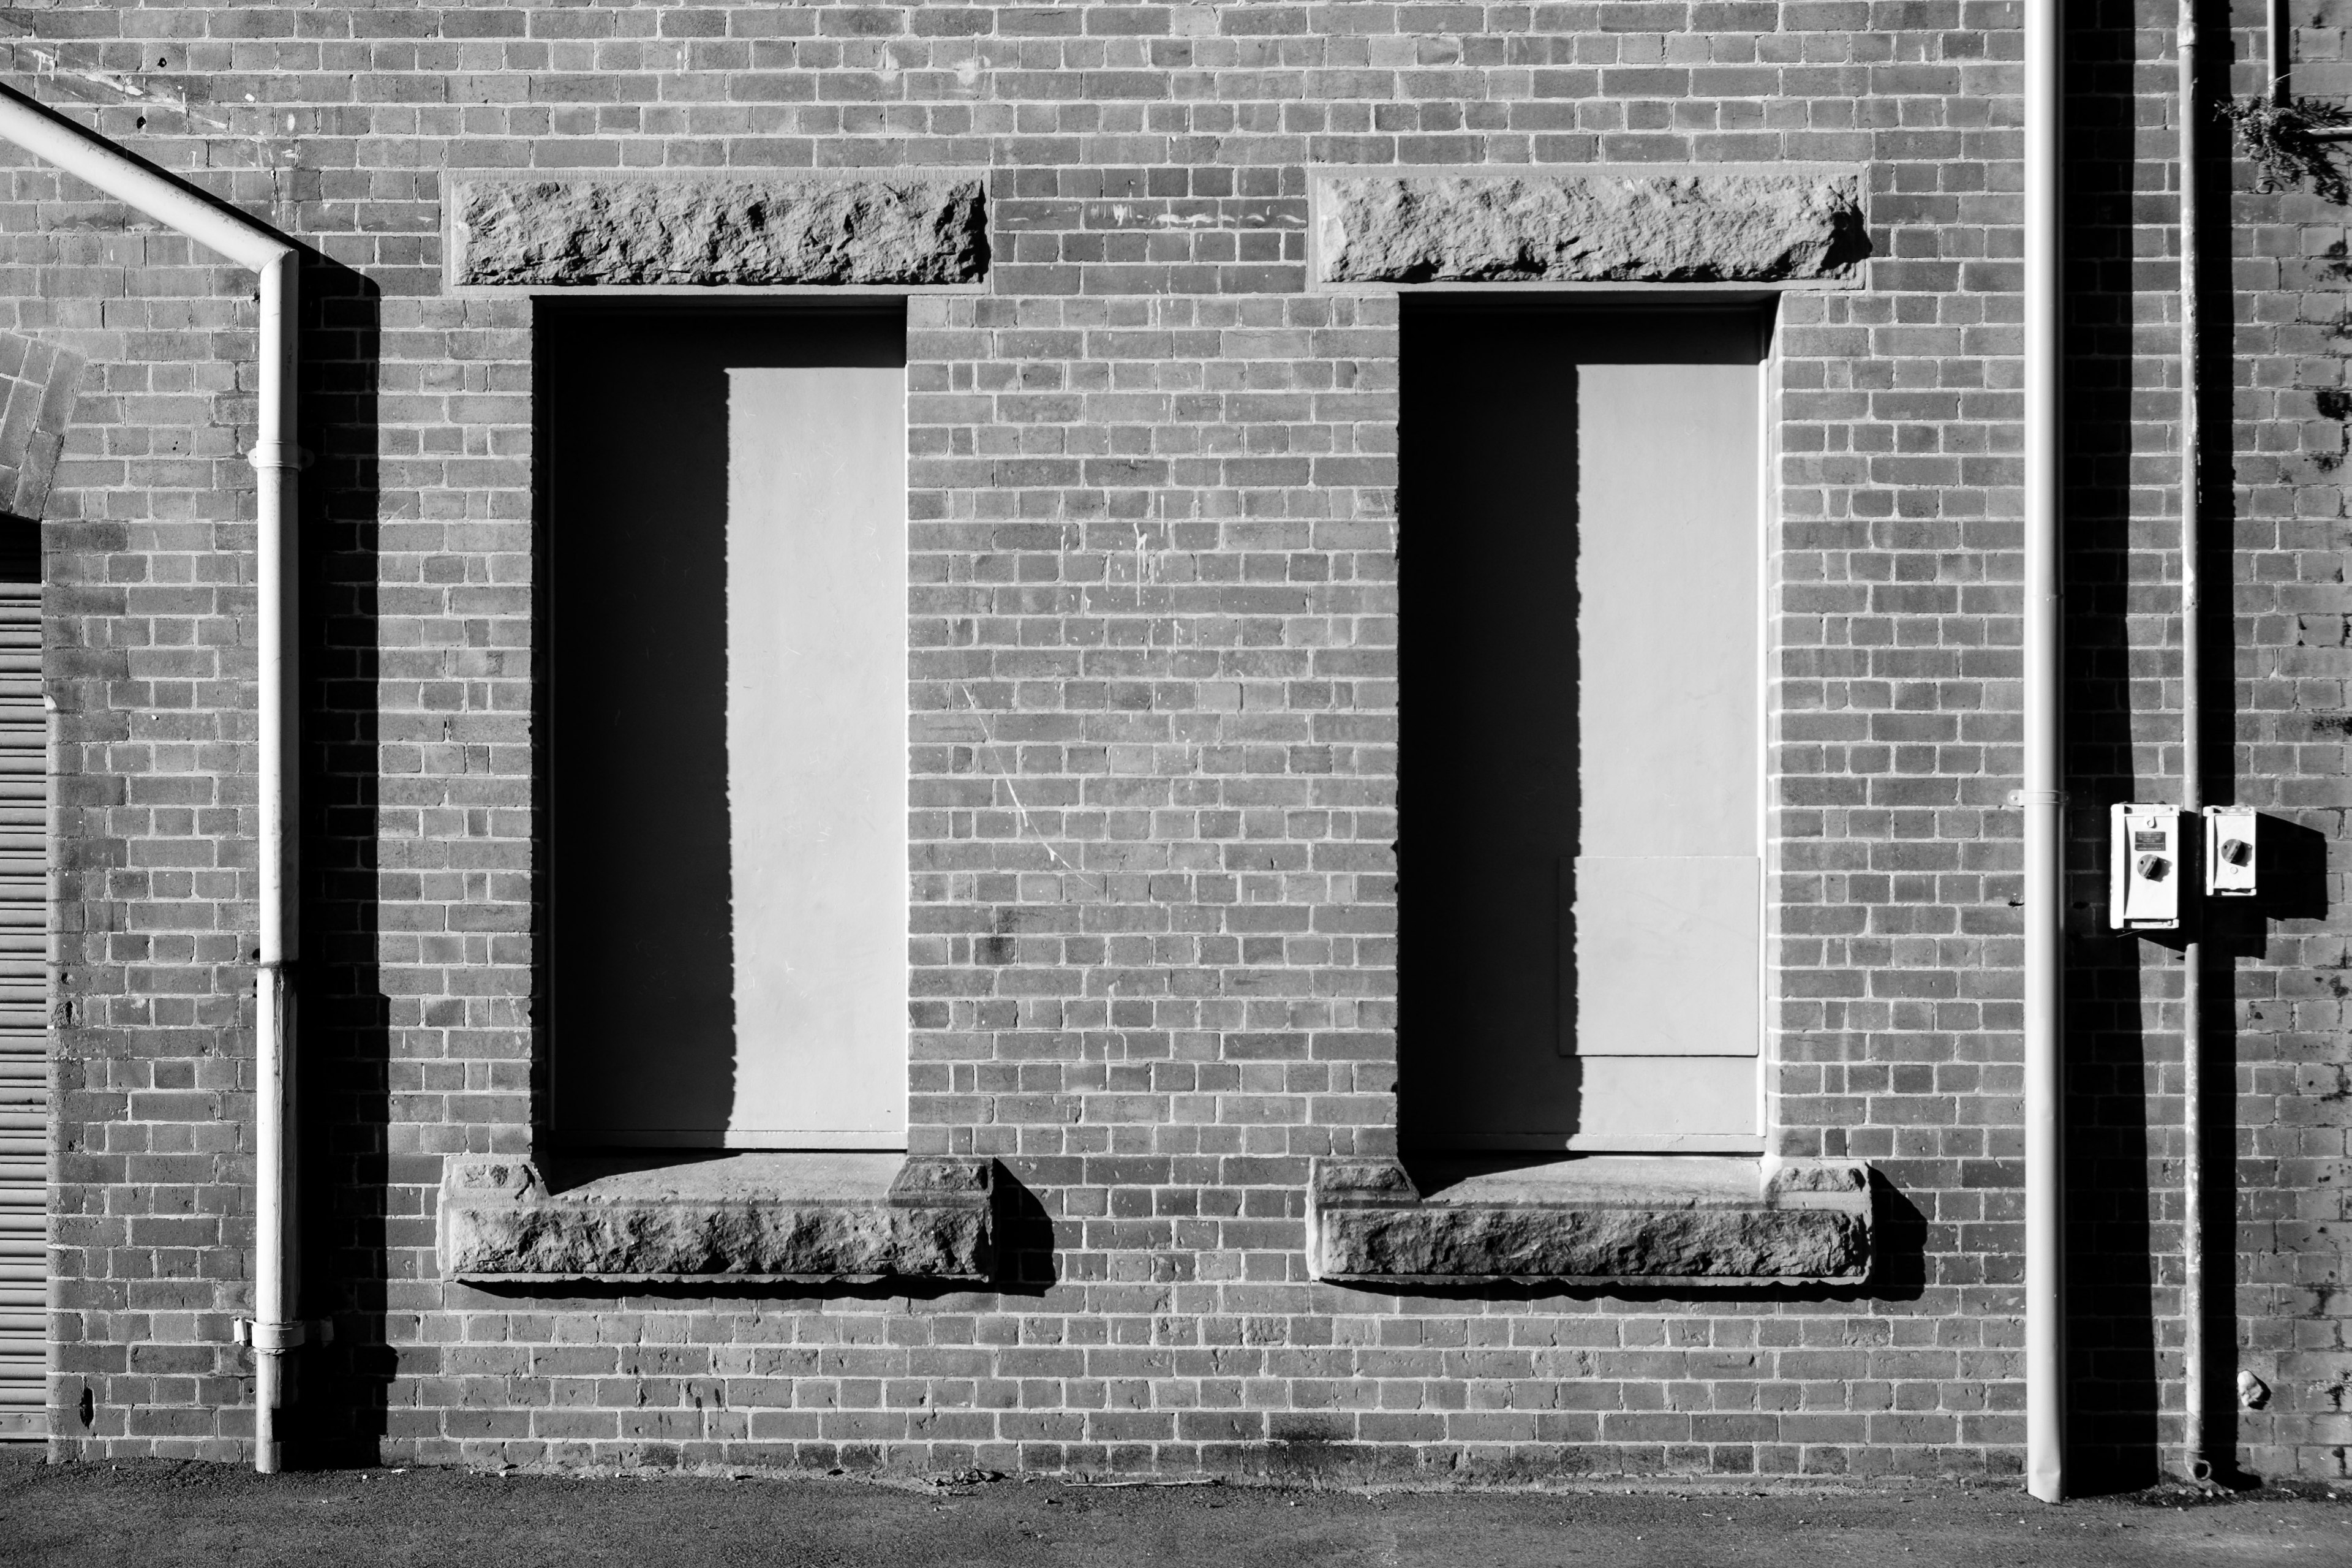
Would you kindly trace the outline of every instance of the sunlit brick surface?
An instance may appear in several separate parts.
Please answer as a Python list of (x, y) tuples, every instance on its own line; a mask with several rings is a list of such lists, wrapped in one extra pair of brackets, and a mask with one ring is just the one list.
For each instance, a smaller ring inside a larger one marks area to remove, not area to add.
[[(310, 1311), (333, 1319), (300, 1395), (315, 1453), (470, 1464), (958, 1468), (1498, 1476), (1601, 1473), (2012, 1474), (2022, 1443), (2018, 824), (2020, 141), (2015, 5), (62, 5), (10, 14), (0, 51), (10, 82), (316, 247), (305, 278), (308, 922), (302, 1062)], [(1308, 1161), (1394, 1148), (1399, 550), (1438, 548), (1396, 515), (1399, 302), (1307, 289), (1307, 170), (1805, 162), (1864, 170), (1873, 257), (1855, 289), (1785, 296), (1771, 627), (1777, 1149), (1872, 1162), (1883, 1177), (1881, 1272), (1868, 1289), (1720, 1295), (1506, 1289), (1442, 1299), (1318, 1285), (1305, 1274)], [(542, 1108), (534, 1027), (534, 538), (530, 306), (443, 292), (447, 172), (912, 166), (985, 175), (994, 263), (982, 292), (913, 300), (910, 320), (912, 1147), (994, 1155), (1030, 1195), (1014, 1288), (989, 1293), (565, 1293), (445, 1286), (435, 1275), (433, 1200), (446, 1154), (530, 1154)], [(48, 536), (52, 689), (60, 710), (59, 1208), (55, 1221), (57, 1450), (65, 1455), (243, 1458), (250, 1390), (254, 749), (250, 279), (16, 155), (0, 161), (0, 321), (88, 356)], [(2343, 583), (2343, 212), (2307, 195), (2253, 195), (2241, 168), (2209, 315), (2236, 321), (2235, 747), (2211, 759), (2214, 798), (2235, 797), (2302, 828), (2307, 898), (2246, 929), (2237, 970), (2239, 1339), (2276, 1394), (2238, 1434), (2258, 1469), (2341, 1474), (2347, 921), (2325, 859), (2344, 833), (2352, 592)], [(2095, 833), (2110, 799), (2163, 797), (2176, 764), (2169, 6), (2078, 16), (2071, 198), (2071, 700), (2078, 831)], [(2084, 1461), (2145, 1479), (2175, 1425), (2179, 966), (2077, 910), (2074, 1239)], [(2328, 92), (2341, 35), (2299, 31)], [(2084, 837), (2078, 899), (2092, 901), (2099, 847)]]

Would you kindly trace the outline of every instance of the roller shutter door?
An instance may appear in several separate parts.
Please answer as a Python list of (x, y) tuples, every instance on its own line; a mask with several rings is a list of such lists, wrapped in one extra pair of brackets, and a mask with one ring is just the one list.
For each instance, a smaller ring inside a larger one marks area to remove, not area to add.
[(40, 589), (37, 584), (0, 583), (0, 1439), (46, 1435), (46, 1237), (49, 1120), (47, 1010), (47, 746), (41, 679)]

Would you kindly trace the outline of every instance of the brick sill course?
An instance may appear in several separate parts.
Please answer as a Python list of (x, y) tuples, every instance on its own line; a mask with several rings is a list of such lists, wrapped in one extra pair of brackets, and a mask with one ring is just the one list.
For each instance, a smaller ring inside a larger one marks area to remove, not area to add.
[(549, 1282), (861, 1283), (897, 1278), (983, 1281), (992, 1275), (994, 1162), (868, 1152), (742, 1153), (607, 1175), (552, 1193), (533, 1163), (513, 1159), (453, 1158), (446, 1163), (440, 1202), (439, 1259), (443, 1278), (469, 1282)]
[(1309, 1263), (1314, 1277), (1329, 1281), (1424, 1286), (1511, 1282), (1696, 1288), (1861, 1283), (1872, 1264), (1872, 1201), (1867, 1166), (1843, 1162), (1785, 1163), (1768, 1173), (1756, 1159), (1586, 1156), (1501, 1170), (1494, 1161), (1416, 1161), (1426, 1192), (1396, 1159), (1317, 1160), (1308, 1203)]

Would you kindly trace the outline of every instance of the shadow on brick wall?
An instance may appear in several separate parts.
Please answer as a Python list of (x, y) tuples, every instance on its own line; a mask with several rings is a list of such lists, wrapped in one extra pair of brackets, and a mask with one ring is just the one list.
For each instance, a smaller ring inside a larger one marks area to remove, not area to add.
[[(2176, 1468), (2181, 1429), (2179, 1131), (2150, 1119), (2179, 1112), (2183, 932), (2118, 934), (2105, 929), (2106, 810), (2111, 802), (2179, 799), (2176, 718), (2147, 695), (2177, 692), (2180, 670), (2175, 626), (2177, 510), (2135, 516), (2135, 501), (2174, 479), (2179, 430), (2163, 394), (2134, 405), (2133, 303), (2150, 295), (2134, 281), (2134, 219), (2169, 223), (2170, 213), (2135, 212), (2134, 165), (2134, 12), (2108, 3), (2070, 13), (2069, 68), (2066, 525), (2070, 944), (2066, 1026), (2069, 1447), (2075, 1490), (2144, 1488)], [(2202, 146), (2206, 249), (2198, 285), (2206, 320), (2195, 376), (2197, 417), (2206, 455), (2200, 504), (2203, 580), (2200, 760), (2207, 802), (2240, 799), (2232, 568), (2231, 198), (2225, 127), (2216, 117)], [(2206, 1216), (2209, 1248), (2209, 1446), (2229, 1479), (2235, 1358), (2230, 1257), (2238, 1200), (2233, 1159), (2234, 960), (2261, 953), (2265, 922), (2325, 894), (2283, 883), (2263, 909), (2224, 911), (2210, 921), (2202, 949)], [(2163, 334), (2152, 334), (2142, 352), (2159, 363), (2169, 352)]]
[(2155, 1326), (2159, 1303), (2150, 1216), (2152, 1145), (2146, 1085), (2162, 1042), (2144, 1036), (2143, 985), (2173, 981), (2160, 963), (2143, 977), (2144, 938), (2107, 931), (2104, 883), (2108, 804), (2143, 799), (2172, 780), (2141, 775), (2134, 747), (2133, 680), (2149, 689), (2169, 658), (2134, 648), (2131, 618), (2162, 586), (2133, 582), (2133, 465), (2136, 437), (2132, 395), (2134, 40), (2128, 9), (2109, 3), (2069, 12), (2066, 274), (2067, 278), (2064, 542), (2069, 933), (2064, 1044), (2068, 1420), (2072, 1487), (2092, 1490), (2144, 1486), (2156, 1478), (2159, 1383)]
[(308, 792), (303, 802), (304, 868), (305, 1137), (302, 1144), (305, 1315), (332, 1319), (334, 1342), (310, 1352), (293, 1465), (373, 1463), (386, 1431), (388, 1396), (397, 1362), (387, 1338), (388, 1298), (398, 1246), (428, 1246), (438, 1159), (411, 1154), (404, 1170), (389, 1150), (394, 1029), (419, 1026), (419, 999), (387, 997), (381, 970), (382, 867), (378, 841), (383, 736), (378, 697), (383, 605), (378, 402), (381, 368), (381, 290), (373, 281), (315, 255), (303, 267), (302, 444), (313, 458), (303, 485), (304, 690)]

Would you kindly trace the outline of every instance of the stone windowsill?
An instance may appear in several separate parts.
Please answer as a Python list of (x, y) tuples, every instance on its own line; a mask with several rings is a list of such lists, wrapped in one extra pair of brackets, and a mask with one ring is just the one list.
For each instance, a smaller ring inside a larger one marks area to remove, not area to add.
[(1688, 1287), (1861, 1283), (1872, 1263), (1872, 1201), (1867, 1166), (1840, 1162), (1789, 1163), (1769, 1171), (1755, 1159), (1590, 1156), (1499, 1170), (1496, 1162), (1415, 1163), (1427, 1191), (1395, 1159), (1318, 1160), (1308, 1204), (1309, 1268), (1318, 1279), (1403, 1285), (1499, 1282)]
[(438, 1256), (443, 1278), (466, 1281), (863, 1282), (897, 1278), (985, 1281), (992, 1273), (994, 1168), (992, 1161), (866, 1152), (743, 1153), (605, 1175), (553, 1193), (530, 1162), (457, 1157), (446, 1162), (441, 1194)]

